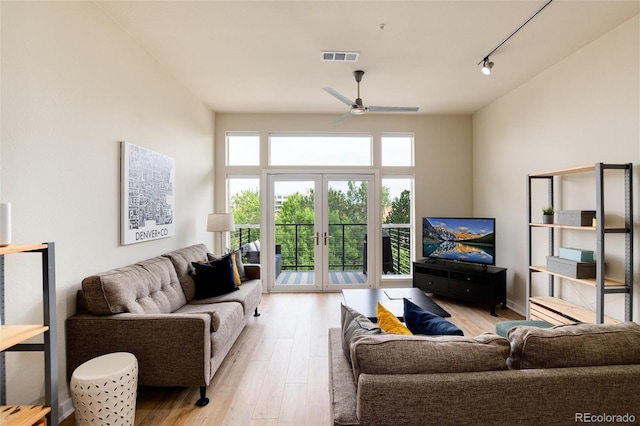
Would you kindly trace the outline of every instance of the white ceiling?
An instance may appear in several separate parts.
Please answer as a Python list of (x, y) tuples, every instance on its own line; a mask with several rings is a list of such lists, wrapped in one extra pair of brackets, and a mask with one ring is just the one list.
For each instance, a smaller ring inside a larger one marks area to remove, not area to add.
[[(495, 64), (491, 77), (482, 76), (478, 62), (547, 1), (543, 0), (489, 1), (436, 1), (424, 0), (402, 1), (222, 1), (96, 1), (98, 5), (187, 88), (216, 112), (269, 113), (344, 113), (348, 107), (321, 89), (329, 86), (351, 99), (356, 98), (356, 85), (351, 72), (359, 68), (366, 72), (361, 85), (361, 95), (365, 105), (418, 106), (421, 114), (468, 114), (493, 101), (640, 12), (640, 0), (611, 1), (555, 0), (490, 57)], [(360, 60), (356, 63), (320, 62), (322, 50), (360, 51)], [(382, 22), (388, 26), (383, 32), (377, 28)]]

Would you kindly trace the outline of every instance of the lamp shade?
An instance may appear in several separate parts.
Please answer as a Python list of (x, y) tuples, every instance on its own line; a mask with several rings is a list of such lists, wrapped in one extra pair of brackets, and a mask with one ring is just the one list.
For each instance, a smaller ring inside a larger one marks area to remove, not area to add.
[(231, 231), (235, 229), (234, 219), (232, 214), (228, 213), (213, 213), (208, 215), (207, 228), (207, 232), (224, 232)]

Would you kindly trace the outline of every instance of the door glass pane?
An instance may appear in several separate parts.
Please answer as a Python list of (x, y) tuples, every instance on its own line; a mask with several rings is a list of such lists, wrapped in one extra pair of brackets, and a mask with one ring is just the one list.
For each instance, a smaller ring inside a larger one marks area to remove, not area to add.
[(315, 181), (275, 181), (274, 186), (274, 212), (276, 255), (276, 262), (275, 277), (277, 285), (313, 285), (315, 269), (315, 211), (314, 206), (315, 198), (314, 189)]
[(382, 242), (383, 270), (384, 275), (392, 274), (411, 275), (411, 216), (412, 202), (411, 198), (412, 178), (396, 177), (382, 177), (382, 216), (383, 228), (382, 232), (383, 238)]
[(328, 192), (327, 196), (328, 210), (328, 278), (329, 284), (340, 285), (356, 284), (360, 285), (366, 283), (366, 241), (368, 192), (368, 182), (356, 180), (341, 180), (328, 181)]

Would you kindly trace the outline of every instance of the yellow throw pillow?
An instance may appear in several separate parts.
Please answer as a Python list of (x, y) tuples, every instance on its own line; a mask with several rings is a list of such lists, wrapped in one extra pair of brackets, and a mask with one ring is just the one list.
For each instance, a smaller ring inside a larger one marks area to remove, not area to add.
[(377, 304), (377, 313), (378, 325), (384, 332), (388, 333), (397, 334), (412, 335), (411, 331), (403, 324), (399, 321), (395, 315), (388, 310), (379, 302)]
[(235, 284), (237, 285), (241, 285), (242, 283), (237, 266), (237, 262), (236, 258), (238, 254), (237, 252), (231, 252), (233, 269)]

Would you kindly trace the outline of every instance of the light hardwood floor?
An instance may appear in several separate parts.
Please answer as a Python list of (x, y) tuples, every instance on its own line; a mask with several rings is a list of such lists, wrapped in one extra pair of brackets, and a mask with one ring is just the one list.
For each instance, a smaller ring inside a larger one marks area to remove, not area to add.
[[(264, 295), (259, 309), (262, 315), (251, 319), (215, 376), (207, 392), (210, 402), (206, 407), (200, 408), (194, 405), (199, 395), (199, 388), (139, 388), (136, 413), (136, 425), (322, 425), (330, 424), (330, 411), (328, 388), (328, 328), (340, 326), (340, 304), (343, 300), (341, 293), (280, 293)], [(448, 319), (464, 331), (466, 337), (494, 331), (496, 322), (523, 318), (509, 309), (497, 309), (498, 317), (492, 317), (486, 307), (459, 303), (446, 298), (432, 298), (453, 316)], [(60, 426), (74, 426), (74, 416), (70, 415)]]

